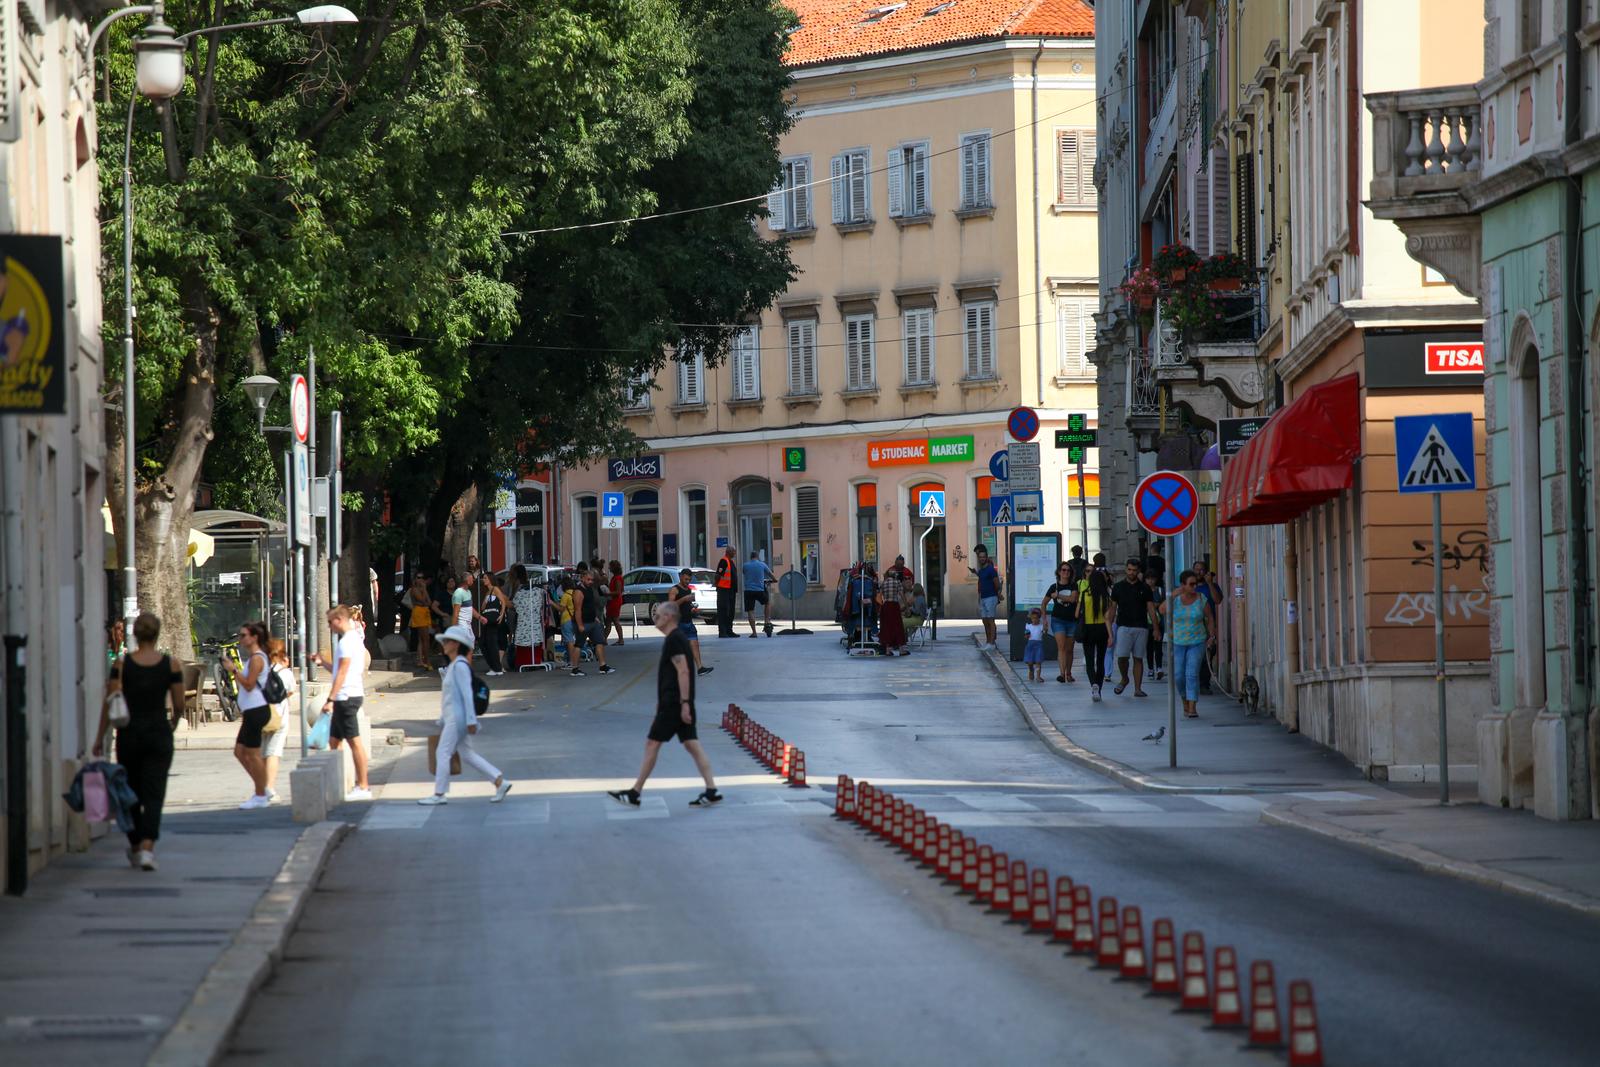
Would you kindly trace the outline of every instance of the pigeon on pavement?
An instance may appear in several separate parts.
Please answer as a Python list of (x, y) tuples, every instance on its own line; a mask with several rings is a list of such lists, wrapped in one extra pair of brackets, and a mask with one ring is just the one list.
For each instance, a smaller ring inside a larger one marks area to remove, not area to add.
[(1163, 724), (1158, 730), (1153, 733), (1145, 735), (1141, 740), (1148, 741), (1159, 741), (1164, 737), (1165, 731), (1165, 727)]

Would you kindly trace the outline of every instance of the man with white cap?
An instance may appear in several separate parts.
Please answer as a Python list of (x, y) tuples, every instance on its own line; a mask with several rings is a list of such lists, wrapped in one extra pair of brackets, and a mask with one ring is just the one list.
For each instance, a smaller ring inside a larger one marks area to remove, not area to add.
[(478, 732), (473, 676), (466, 654), (474, 648), (474, 635), (469, 627), (456, 623), (441, 635), (440, 641), (448, 662), (441, 674), (442, 688), (441, 711), (437, 724), (440, 728), (434, 794), (417, 802), (425, 806), (446, 804), (452, 756), (459, 753), (463, 761), (492, 781), (496, 788), (491, 802), (501, 802), (512, 787), (501, 772), (475, 751), (470, 738)]

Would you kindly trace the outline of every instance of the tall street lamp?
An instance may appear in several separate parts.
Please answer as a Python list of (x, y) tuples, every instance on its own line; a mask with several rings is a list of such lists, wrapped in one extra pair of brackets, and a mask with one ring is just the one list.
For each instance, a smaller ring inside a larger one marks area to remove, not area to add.
[(92, 31), (87, 46), (91, 66), (98, 40), (113, 22), (142, 13), (151, 17), (135, 43), (137, 94), (131, 94), (125, 131), (123, 181), (124, 265), (123, 352), (124, 491), (123, 614), (128, 650), (134, 650), (133, 624), (138, 612), (134, 533), (136, 517), (135, 466), (135, 366), (133, 323), (135, 314), (132, 296), (133, 226), (131, 143), (134, 108), (139, 94), (157, 100), (168, 100), (181, 92), (185, 80), (184, 53), (192, 38), (226, 31), (292, 24), (311, 27), (354, 24), (360, 20), (352, 11), (334, 4), (309, 7), (291, 16), (207, 27), (176, 36), (164, 18), (165, 0), (155, 0), (149, 5), (131, 5), (108, 14)]

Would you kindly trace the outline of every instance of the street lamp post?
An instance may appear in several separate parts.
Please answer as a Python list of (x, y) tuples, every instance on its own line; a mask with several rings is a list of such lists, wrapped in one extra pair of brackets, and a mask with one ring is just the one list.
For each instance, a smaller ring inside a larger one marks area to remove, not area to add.
[(185, 78), (183, 55), (190, 40), (201, 35), (277, 25), (326, 26), (358, 23), (359, 18), (347, 9), (336, 5), (313, 6), (288, 17), (207, 27), (177, 36), (164, 19), (165, 0), (154, 0), (150, 5), (134, 5), (109, 13), (93, 30), (86, 45), (91, 82), (93, 78), (93, 57), (100, 38), (113, 22), (139, 14), (151, 17), (135, 44), (137, 93), (130, 96), (125, 135), (123, 179), (124, 276), (123, 339), (123, 445), (124, 449), (123, 596), (122, 614), (128, 651), (136, 649), (132, 626), (138, 614), (137, 577), (135, 555), (136, 492), (135, 487), (135, 358), (133, 328), (135, 313), (132, 297), (133, 223), (131, 148), (134, 107), (139, 94), (163, 101), (181, 92)]

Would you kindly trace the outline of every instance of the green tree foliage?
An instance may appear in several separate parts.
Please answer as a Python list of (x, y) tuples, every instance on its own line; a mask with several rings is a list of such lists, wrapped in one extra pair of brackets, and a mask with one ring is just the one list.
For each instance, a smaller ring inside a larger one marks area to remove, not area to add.
[[(599, 231), (563, 256), (562, 242), (504, 238), (505, 231), (645, 213), (663, 203), (662, 168), (696, 145), (701, 63), (695, 44), (711, 6), (667, 0), (366, 0), (360, 25), (307, 32), (281, 26), (199, 37), (189, 45), (186, 89), (169, 104), (137, 103), (132, 140), (138, 369), (136, 554), (143, 606), (169, 617), (169, 633), (184, 634), (183, 551), (197, 485), (211, 479), (222, 497), (262, 507), (275, 492), (276, 448), (260, 438), (236, 382), (260, 370), (286, 381), (316, 345), (320, 409), (345, 411), (347, 471), (371, 491), (398, 467), (415, 473), (417, 455), (434, 456), (465, 405), (498, 393), (500, 375), (523, 376), (528, 350), (489, 347), (541, 336), (539, 323), (568, 318), (568, 308), (529, 299), (546, 285), (595, 292), (630, 276), (620, 263), (609, 277), (582, 278), (633, 238), (625, 231)], [(121, 155), (132, 65), (127, 22), (112, 33), (103, 70), (111, 103), (99, 111), (103, 214), (106, 220), (108, 334), (120, 323)], [(166, 18), (179, 31), (284, 15), (287, 5), (172, 0)], [(629, 335), (618, 360), (592, 352), (586, 381), (605, 383), (658, 359), (669, 334), (659, 326)], [(558, 408), (532, 405), (497, 414), (496, 432), (551, 424), (551, 412), (585, 410), (573, 396), (550, 393)], [(765, 143), (754, 146), (753, 188), (768, 185), (776, 157)], [(583, 307), (587, 316), (630, 306), (620, 290), (606, 308)], [(119, 414), (108, 416), (108, 441), (120, 441)], [(281, 394), (268, 422), (287, 422)], [(546, 442), (569, 435), (566, 426), (546, 431)], [(570, 443), (595, 439), (587, 426)]]

